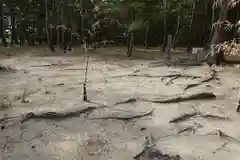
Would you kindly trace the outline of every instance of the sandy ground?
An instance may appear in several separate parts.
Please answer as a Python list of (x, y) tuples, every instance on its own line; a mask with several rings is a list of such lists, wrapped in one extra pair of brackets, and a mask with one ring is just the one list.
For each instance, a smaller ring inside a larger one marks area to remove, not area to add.
[[(172, 84), (167, 84), (170, 78), (161, 79), (160, 77), (129, 77), (120, 75), (135, 74), (163, 75), (180, 73), (205, 77), (209, 70), (207, 66), (178, 67), (156, 66), (156, 61), (163, 61), (163, 57), (155, 53), (142, 53), (134, 52), (135, 58), (127, 59), (124, 48), (114, 48), (100, 49), (95, 53), (90, 53), (87, 88), (88, 94), (88, 99), (100, 104), (82, 102), (82, 96), (83, 92), (82, 85), (84, 81), (84, 56), (78, 53), (77, 49), (65, 56), (58, 52), (50, 56), (45, 48), (19, 48), (9, 50), (10, 57), (1, 56), (0, 65), (8, 65), (19, 70), (15, 73), (0, 72), (0, 91), (1, 101), (5, 103), (11, 103), (11, 107), (2, 107), (0, 111), (0, 117), (17, 117), (29, 112), (37, 113), (51, 111), (55, 112), (80, 109), (89, 106), (99, 107), (88, 115), (56, 121), (52, 120), (30, 120), (20, 125), (19, 118), (11, 119), (0, 124), (6, 126), (0, 133), (0, 160), (110, 160), (131, 160), (143, 147), (144, 137), (151, 133), (156, 140), (156, 147), (165, 153), (173, 155), (178, 154), (185, 160), (210, 160), (214, 159), (223, 160), (239, 160), (240, 150), (240, 130), (239, 125), (240, 117), (236, 110), (236, 104), (239, 99), (240, 69), (233, 67), (225, 67), (224, 71), (219, 73), (220, 81), (214, 80), (199, 86), (190, 89), (184, 92), (183, 88), (188, 84), (196, 82), (200, 79), (182, 78), (174, 79)], [(149, 98), (147, 99), (166, 97), (186, 93), (196, 93), (205, 91), (217, 94), (217, 100), (199, 100), (168, 104), (153, 103), (138, 101), (133, 103), (114, 105), (116, 103), (134, 97)], [(229, 117), (231, 120), (224, 120), (195, 117), (180, 123), (172, 124), (168, 121), (182, 114), (192, 112), (195, 110), (206, 113)], [(119, 120), (92, 120), (91, 117), (100, 117), (112, 114), (127, 114), (148, 112), (154, 108), (153, 116), (148, 116), (126, 122)], [(218, 129), (229, 135), (232, 139), (221, 137), (216, 134)], [(188, 127), (194, 127), (195, 131), (187, 131), (180, 134), (177, 132)], [(24, 96), (28, 103), (23, 103), (17, 97)], [(58, 65), (45, 66), (49, 64), (56, 64)], [(101, 107), (103, 104), (109, 107)]]

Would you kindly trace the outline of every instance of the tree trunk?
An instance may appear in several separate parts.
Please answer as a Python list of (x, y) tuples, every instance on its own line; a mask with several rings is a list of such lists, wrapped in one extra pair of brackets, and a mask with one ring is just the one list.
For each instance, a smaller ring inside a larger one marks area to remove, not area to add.
[[(82, 12), (82, 10), (80, 14), (81, 20), (81, 39), (83, 44), (85, 48), (84, 50), (83, 48), (83, 52), (86, 52), (86, 41), (84, 33), (84, 16)], [(96, 43), (96, 42), (95, 41), (95, 43)], [(96, 47), (96, 44), (95, 45)], [(95, 47), (95, 49), (96, 49), (96, 48)]]
[(164, 52), (166, 48), (167, 42), (167, 33), (168, 35), (167, 31), (168, 33), (167, 28), (167, 16), (168, 4), (168, 0), (164, 0), (164, 35), (163, 42), (162, 51)]
[(177, 26), (175, 34), (173, 40), (173, 48), (175, 51), (176, 47), (176, 40), (178, 36), (180, 26), (181, 14), (182, 3), (180, 0), (179, 5), (178, 15), (177, 22)]
[[(129, 33), (128, 31), (128, 47), (127, 56), (130, 57), (132, 56), (133, 43), (134, 39), (134, 31), (130, 31)], [(132, 16), (132, 23), (135, 19), (135, 13), (134, 8), (132, 8), (132, 12), (130, 13), (132, 13), (131, 18)]]
[(56, 29), (57, 35), (57, 45), (59, 49), (60, 47), (60, 28), (57, 26), (61, 25), (60, 22), (60, 12), (61, 14), (59, 5), (58, 3), (57, 10), (57, 25)]
[(45, 0), (45, 26), (46, 30), (47, 40), (49, 48), (53, 51), (52, 49), (50, 37), (49, 30), (50, 30), (52, 29), (49, 29), (48, 24), (48, 0)]
[(71, 18), (69, 14), (68, 19), (68, 30), (69, 28), (68, 33), (68, 51), (71, 51), (72, 50), (71, 46), (72, 48), (71, 44), (72, 46), (72, 31)]
[(0, 6), (0, 14), (1, 18), (0, 16), (0, 21), (1, 25), (0, 23), (0, 28), (1, 32), (0, 30), (1, 34), (0, 32), (1, 36), (2, 42), (4, 46), (7, 46), (8, 44), (5, 37), (4, 33), (6, 26), (5, 28), (6, 23), (5, 25), (6, 21), (4, 19), (3, 7), (1, 3)]
[[(214, 27), (214, 33), (211, 39), (210, 45), (214, 45), (224, 42), (224, 37), (225, 33), (224, 33), (225, 31), (223, 27), (219, 25), (216, 25), (216, 27)], [(219, 22), (224, 21), (228, 20), (227, 19), (228, 4), (228, 0), (224, 0), (220, 11), (219, 18)]]
[(87, 47), (86, 36), (84, 34), (84, 17), (85, 19), (84, 15), (83, 4), (83, 0), (81, 0), (80, 4), (81, 6), (80, 12), (81, 22), (81, 37), (83, 45), (83, 52), (87, 52)]
[(204, 29), (203, 34), (204, 34), (202, 38), (201, 44), (203, 45), (201, 46), (206, 46), (207, 45), (207, 41), (209, 33), (208, 30), (209, 32), (208, 26), (209, 28), (209, 17), (208, 19), (209, 13), (209, 5), (207, 2), (205, 5), (205, 14)]
[(16, 30), (15, 21), (16, 23), (15, 16), (15, 3), (12, 4), (12, 9), (11, 22), (12, 26), (11, 33), (12, 34), (11, 37), (11, 44), (13, 45), (16, 41)]
[[(213, 29), (213, 35), (210, 42), (210, 47), (213, 46), (217, 45), (224, 42), (225, 40), (226, 32), (224, 28), (225, 27), (219, 26), (221, 25), (216, 25)], [(227, 20), (228, 4), (228, 0), (223, 0), (223, 4), (220, 6), (222, 6), (220, 10), (219, 18), (219, 22), (222, 22)], [(225, 61), (223, 52), (217, 53), (215, 53), (216, 52), (214, 48), (214, 54), (214, 55), (216, 58), (216, 64), (218, 65), (222, 62), (220, 61)]]
[(211, 22), (212, 26), (211, 29), (212, 27), (208, 41), (208, 43), (207, 43), (205, 48), (208, 49), (210, 48), (210, 44), (214, 33), (213, 25), (215, 20), (215, 9), (216, 8), (212, 7), (212, 13)]
[(64, 27), (62, 26), (66, 26), (64, 24), (64, 11), (62, 5), (61, 7), (61, 11), (60, 15), (61, 13), (60, 18), (61, 16), (60, 20), (61, 19), (60, 23), (62, 27), (59, 29), (59, 34), (61, 31), (61, 40), (60, 40), (62, 44), (64, 42), (65, 36), (64, 31)]
[(3, 24), (3, 8), (1, 3), (0, 6), (0, 34), (2, 41), (3, 44), (4, 35)]
[(134, 37), (134, 33), (133, 32), (129, 32), (128, 35), (128, 49), (127, 56), (130, 57), (132, 56), (132, 52)]
[(80, 12), (81, 22), (81, 35), (84, 40), (84, 20), (83, 7), (83, 0), (81, 0), (81, 8)]
[(70, 25), (69, 36), (69, 46), (68, 50), (71, 51), (72, 51), (72, 27)]
[(149, 24), (146, 24), (145, 27), (145, 37), (144, 41), (145, 49), (148, 49), (148, 34), (149, 28)]
[(194, 34), (193, 31), (193, 24), (195, 16), (196, 1), (197, 0), (193, 0), (192, 11), (191, 19), (190, 23), (190, 27), (189, 32), (190, 30), (189, 35), (190, 35), (189, 42), (187, 49), (187, 50), (189, 53), (192, 47), (192, 42), (194, 38), (193, 35)]

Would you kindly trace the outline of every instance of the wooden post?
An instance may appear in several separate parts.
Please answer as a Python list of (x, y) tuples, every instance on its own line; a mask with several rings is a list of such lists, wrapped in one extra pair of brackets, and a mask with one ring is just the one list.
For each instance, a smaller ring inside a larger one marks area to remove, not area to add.
[(168, 35), (167, 47), (166, 51), (168, 56), (167, 57), (170, 62), (171, 60), (171, 56), (172, 42), (172, 35)]

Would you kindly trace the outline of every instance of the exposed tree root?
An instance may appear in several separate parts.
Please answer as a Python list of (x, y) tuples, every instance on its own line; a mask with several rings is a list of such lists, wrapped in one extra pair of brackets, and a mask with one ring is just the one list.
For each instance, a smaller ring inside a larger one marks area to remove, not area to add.
[(179, 130), (178, 133), (179, 134), (186, 132), (190, 132), (195, 133), (196, 132), (198, 128), (202, 128), (203, 126), (201, 124), (197, 123), (196, 124), (195, 126), (189, 126)]
[[(174, 66), (187, 66), (185, 67), (194, 66), (201, 66), (205, 63), (197, 62), (189, 62), (189, 60), (176, 60), (172, 62)], [(168, 65), (168, 63), (164, 62), (151, 62), (149, 65), (149, 67), (159, 67)]]
[(185, 87), (184, 90), (185, 90), (198, 86), (202, 84), (210, 81), (216, 79), (216, 77), (212, 76), (210, 77), (205, 79), (200, 81), (200, 82), (194, 84), (190, 84)]
[(23, 116), (23, 120), (22, 118), (21, 123), (24, 123), (32, 119), (58, 119), (58, 120), (70, 118), (75, 117), (77, 117), (84, 113), (88, 113), (98, 108), (94, 107), (86, 107), (88, 108), (83, 108), (83, 109), (71, 112), (64, 113), (50, 112), (43, 113), (39, 114), (36, 114), (32, 112), (30, 112)]
[(43, 65), (33, 65), (29, 67), (47, 67), (54, 66), (58, 66), (60, 64), (47, 64)]
[[(143, 145), (143, 149), (137, 154), (132, 158), (137, 159), (139, 159), (143, 156), (148, 156), (145, 154), (147, 154), (149, 150), (153, 149), (156, 145), (156, 143), (152, 143), (152, 138), (154, 137), (150, 136), (152, 137), (146, 136), (145, 139), (145, 141)], [(160, 154), (161, 154), (161, 153), (159, 150)]]
[(162, 77), (167, 78), (181, 77), (186, 78), (202, 78), (200, 76), (190, 75), (178, 73), (176, 74), (163, 75)]
[(209, 92), (200, 92), (202, 93), (197, 93), (193, 94), (180, 96), (176, 97), (173, 97), (165, 99), (155, 99), (151, 100), (143, 99), (142, 100), (154, 103), (175, 103), (183, 101), (194, 100), (212, 99), (215, 99), (216, 97), (217, 96), (213, 93)]
[(5, 118), (0, 118), (0, 123), (2, 123), (7, 120), (18, 118), (20, 117), (3, 117)]
[(224, 142), (223, 144), (214, 151), (211, 153), (215, 154), (220, 150), (227, 146), (228, 144), (228, 142)]
[(17, 72), (17, 70), (12, 68), (8, 66), (6, 66), (0, 65), (0, 71), (3, 72)]
[(64, 71), (68, 70), (73, 71), (82, 70), (86, 70), (82, 68), (65, 68), (67, 69), (62, 69), (59, 71)]
[(144, 77), (155, 78), (159, 78), (163, 77), (160, 75), (156, 75), (142, 74), (128, 74), (126, 75), (121, 75), (113, 77), (111, 78), (115, 78), (126, 77)]
[(186, 120), (195, 116), (199, 114), (199, 112), (194, 112), (190, 113), (186, 113), (175, 118), (169, 121), (169, 123), (178, 123), (183, 121), (187, 121)]
[(131, 115), (129, 116), (130, 115), (124, 116), (116, 116), (118, 115), (114, 116), (116, 115), (103, 117), (91, 118), (92, 119), (111, 119), (118, 120), (127, 121), (139, 118), (143, 118), (142, 117), (153, 115), (152, 114), (154, 110), (154, 109), (150, 111), (142, 114)]
[(60, 66), (69, 66), (73, 64), (68, 63), (64, 64), (60, 63), (55, 63), (57, 64), (49, 64), (37, 65), (33, 65), (29, 67), (47, 67)]
[(154, 68), (166, 66), (166, 64), (162, 63), (156, 64), (158, 63), (154, 64), (148, 65), (149, 68)]
[(231, 120), (229, 117), (217, 115), (209, 114), (202, 114), (202, 113), (198, 116), (205, 118), (213, 119), (222, 120)]
[(222, 116), (210, 114), (208, 113), (209, 114), (204, 114), (200, 112), (195, 112), (197, 111), (190, 113), (186, 113), (175, 118), (169, 121), (171, 123), (178, 123), (184, 121), (185, 121), (190, 118), (197, 116), (199, 117), (208, 118), (222, 120), (232, 120), (228, 117)]
[(166, 84), (167, 85), (172, 84), (174, 80), (175, 80), (181, 77), (181, 75), (177, 75), (179, 76), (176, 76), (170, 79)]
[(165, 78), (172, 78), (165, 84), (168, 85), (171, 83), (172, 83), (173, 80), (180, 78), (190, 78), (194, 79), (196, 78), (200, 78), (202, 77), (198, 76), (183, 74), (179, 73), (166, 75), (158, 75), (142, 74), (136, 74), (136, 72), (135, 72), (132, 74), (122, 75), (111, 77), (112, 78), (128, 77), (141, 77), (156, 78), (161, 78), (162, 81)]
[(140, 160), (141, 157), (147, 157), (147, 159), (152, 159), (167, 160), (179, 160), (181, 159), (179, 155), (177, 155), (173, 156), (168, 154), (163, 154), (160, 150), (153, 147), (147, 147), (145, 148), (139, 153), (132, 158), (139, 160)]
[[(43, 113), (37, 114), (30, 112), (24, 115), (22, 119), (19, 121), (22, 123), (24, 123), (32, 119), (48, 119), (61, 120), (74, 117), (78, 117), (82, 114), (91, 112), (96, 109), (98, 108), (96, 107), (88, 107), (77, 111), (64, 113), (50, 112)], [(139, 114), (131, 116), (122, 116), (124, 117), (118, 116), (109, 116), (105, 117), (91, 118), (92, 119), (111, 119), (127, 121), (130, 120), (143, 117), (146, 116), (152, 115), (154, 109), (148, 112), (143, 114)]]
[(163, 154), (159, 149), (155, 148), (156, 144), (155, 142), (153, 143), (149, 143), (152, 141), (148, 139), (150, 138), (149, 137), (145, 137), (146, 141), (144, 144), (144, 146), (141, 152), (140, 152), (133, 157), (134, 159), (139, 160), (142, 158), (145, 159), (151, 159), (168, 160), (179, 160), (182, 158), (178, 155), (173, 155)]
[(88, 103), (100, 105), (101, 106), (97, 108), (103, 107), (101, 108), (106, 108), (110, 107), (106, 105), (101, 103), (90, 100), (85, 101)]
[(129, 98), (129, 99), (119, 102), (115, 103), (115, 105), (125, 104), (129, 103), (133, 103), (137, 101), (137, 98)]
[(152, 100), (141, 98), (130, 98), (126, 100), (115, 103), (115, 105), (130, 103), (133, 103), (137, 101), (138, 100), (154, 103), (175, 103), (183, 101), (194, 100), (212, 99), (216, 98), (216, 95), (214, 93), (206, 92), (200, 92), (202, 93), (198, 93), (187, 95), (183, 95), (172, 97), (165, 99), (164, 98), (162, 99), (157, 98)]
[(240, 140), (231, 136), (228, 135), (219, 129), (217, 129), (217, 132), (205, 134), (208, 135), (215, 135), (219, 136), (219, 138), (226, 141), (225, 143), (214, 151), (212, 153), (214, 154), (218, 151), (224, 147), (229, 144), (230, 141), (234, 141), (238, 143), (239, 144), (240, 144)]
[(186, 63), (182, 62), (173, 62), (175, 66), (188, 66), (186, 67), (195, 66), (203, 66), (203, 63), (191, 62), (184, 62)]
[(188, 127), (182, 129), (178, 131), (178, 135), (179, 134), (186, 132), (191, 132), (195, 133), (196, 131), (196, 127), (192, 126)]
[(155, 61), (153, 62), (148, 63), (150, 64), (162, 64), (164, 62), (162, 61)]
[(114, 76), (110, 78), (114, 78), (127, 77), (141, 77), (156, 78), (172, 78), (176, 77), (180, 78), (178, 77), (189, 78), (201, 78), (200, 76), (188, 75), (183, 74), (179, 73), (175, 74), (163, 75), (158, 75), (142, 74), (137, 74), (133, 73), (135, 74), (130, 74), (124, 75)]
[(231, 136), (230, 136), (219, 129), (217, 129), (217, 134), (219, 137), (224, 139), (238, 141), (236, 142), (240, 143), (240, 139), (239, 141), (238, 139)]

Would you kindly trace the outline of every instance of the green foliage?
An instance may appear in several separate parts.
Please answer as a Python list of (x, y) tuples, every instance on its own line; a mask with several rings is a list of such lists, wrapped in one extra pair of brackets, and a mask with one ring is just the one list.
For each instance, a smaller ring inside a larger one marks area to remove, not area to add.
[[(179, 31), (179, 35), (187, 35), (192, 17), (192, 8), (194, 0), (168, 0), (167, 10), (164, 9), (163, 1), (149, 0), (48, 0), (49, 23), (58, 24), (57, 19), (61, 19), (61, 22), (65, 24), (68, 22), (68, 17), (71, 17), (72, 26), (79, 27), (80, 23), (80, 15), (82, 10), (87, 11), (88, 17), (93, 16), (93, 14), (99, 15), (103, 14), (117, 20), (131, 32), (140, 31), (145, 29), (144, 22), (148, 21), (150, 26), (149, 31), (150, 37), (154, 37), (158, 34), (158, 41), (163, 38), (160, 36), (163, 35), (163, 26), (165, 10), (168, 16), (167, 21), (174, 30), (178, 27), (176, 27), (179, 11), (181, 10), (180, 24)], [(45, 7), (44, 0), (0, 0), (0, 4), (5, 4), (4, 11), (10, 14), (14, 13), (18, 22), (22, 28), (33, 27), (44, 28), (45, 24)], [(205, 20), (208, 26), (211, 26), (211, 19), (212, 15), (212, 11), (206, 13), (206, 4), (209, 3), (211, 9), (211, 2), (207, 0), (196, 0), (195, 22), (193, 27), (198, 34), (203, 34), (204, 30)], [(234, 1), (228, 6), (236, 6), (237, 0)], [(61, 18), (60, 14), (61, 10), (63, 14)], [(181, 2), (181, 9), (179, 6)], [(134, 16), (135, 21), (132, 20)], [(188, 36), (184, 36), (185, 39)], [(143, 30), (143, 34), (145, 34)]]
[(134, 32), (139, 31), (143, 29), (144, 29), (145, 25), (144, 26), (144, 21), (142, 19), (139, 19), (135, 20), (129, 25), (128, 32)]

